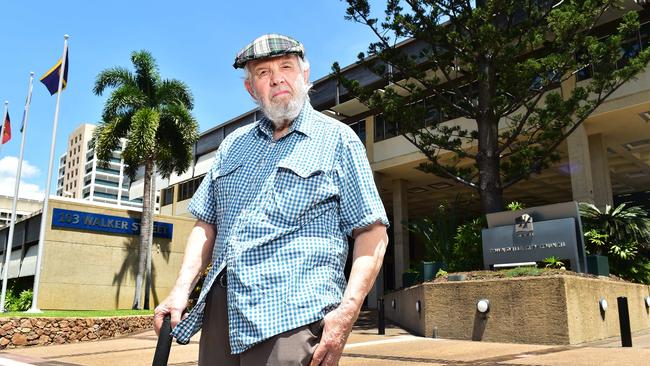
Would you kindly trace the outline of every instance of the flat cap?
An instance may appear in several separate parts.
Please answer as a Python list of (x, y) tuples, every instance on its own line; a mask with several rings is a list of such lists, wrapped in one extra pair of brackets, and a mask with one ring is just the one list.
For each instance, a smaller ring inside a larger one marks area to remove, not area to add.
[(237, 53), (233, 67), (236, 68), (243, 68), (248, 61), (265, 58), (280, 56), (288, 54), (296, 54), (303, 58), (305, 51), (304, 46), (296, 40), (287, 36), (276, 34), (267, 34), (259, 37), (243, 48)]

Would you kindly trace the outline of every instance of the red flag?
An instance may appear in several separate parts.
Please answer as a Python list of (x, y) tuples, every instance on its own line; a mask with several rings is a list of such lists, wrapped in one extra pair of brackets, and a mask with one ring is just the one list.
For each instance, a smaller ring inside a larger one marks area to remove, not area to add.
[(2, 138), (2, 144), (4, 144), (8, 142), (11, 138), (11, 130), (9, 113), (7, 111), (6, 117), (4, 123), (4, 132)]

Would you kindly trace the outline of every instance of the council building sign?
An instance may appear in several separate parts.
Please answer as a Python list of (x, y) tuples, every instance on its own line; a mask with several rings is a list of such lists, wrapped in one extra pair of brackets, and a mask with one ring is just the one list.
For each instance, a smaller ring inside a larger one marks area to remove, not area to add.
[(577, 272), (586, 272), (586, 263), (582, 229), (577, 202), (567, 202), (513, 211), (509, 211), (487, 214), (488, 228), (482, 230), (483, 257), (485, 268), (492, 268), (499, 265), (511, 265), (541, 261), (552, 256), (557, 258), (570, 260), (572, 269)]
[[(126, 217), (114, 216), (85, 212), (55, 208), (53, 210), (52, 227), (57, 228), (67, 228), (91, 231), (107, 232), (128, 235), (139, 235), (140, 231), (140, 220)], [(173, 234), (173, 223), (154, 222), (153, 235), (155, 237), (171, 239)]]

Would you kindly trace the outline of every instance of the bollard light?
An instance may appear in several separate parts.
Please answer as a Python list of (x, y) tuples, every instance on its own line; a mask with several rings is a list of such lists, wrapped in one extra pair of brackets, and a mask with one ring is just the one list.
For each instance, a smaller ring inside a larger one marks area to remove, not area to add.
[(489, 300), (487, 299), (480, 299), (477, 303), (476, 305), (477, 309), (480, 313), (487, 313), (489, 310)]
[(415, 306), (417, 313), (420, 313), (421, 311), (421, 303), (418, 299), (418, 301), (416, 301)]
[(391, 305), (392, 309), (395, 309), (396, 307), (396, 303), (394, 299), (391, 301)]
[(650, 308), (650, 296), (645, 296), (644, 300), (645, 302), (646, 307), (649, 308)]
[(599, 301), (599, 305), (602, 312), (604, 312), (606, 311), (608, 307), (608, 303), (607, 303), (606, 299), (602, 298)]

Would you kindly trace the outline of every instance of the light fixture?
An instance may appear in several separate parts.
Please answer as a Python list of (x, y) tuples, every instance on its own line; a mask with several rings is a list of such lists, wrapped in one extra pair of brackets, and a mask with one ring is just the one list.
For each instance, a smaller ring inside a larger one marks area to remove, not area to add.
[(477, 309), (480, 313), (486, 313), (489, 311), (490, 307), (490, 303), (488, 299), (480, 299), (477, 303), (476, 305)]
[(608, 303), (607, 303), (606, 299), (602, 298), (599, 301), (599, 305), (602, 312), (604, 312), (606, 311), (608, 307)]
[(395, 309), (396, 307), (396, 303), (394, 299), (391, 301), (391, 305), (392, 309)]
[(417, 313), (420, 313), (421, 311), (421, 303), (418, 299), (418, 301), (416, 301), (415, 306)]
[(646, 307), (650, 308), (650, 296), (645, 296), (644, 299)]

